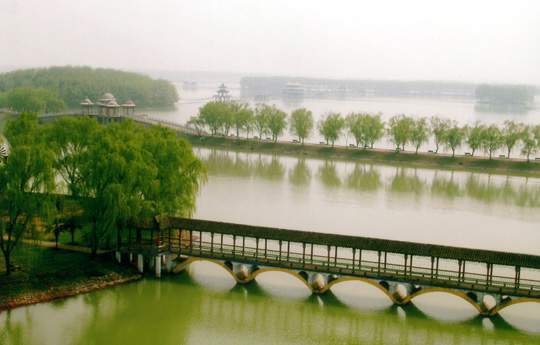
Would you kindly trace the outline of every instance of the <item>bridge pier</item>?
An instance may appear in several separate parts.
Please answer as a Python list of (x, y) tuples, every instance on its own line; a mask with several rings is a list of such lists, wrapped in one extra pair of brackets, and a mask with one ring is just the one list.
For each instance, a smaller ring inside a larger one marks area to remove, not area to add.
[(154, 266), (155, 270), (155, 274), (156, 278), (161, 278), (161, 273), (162, 267), (161, 263), (162, 259), (161, 255), (156, 255), (154, 260), (155, 262)]
[(144, 259), (143, 254), (137, 254), (137, 271), (138, 269), (139, 273), (143, 273), (144, 271)]

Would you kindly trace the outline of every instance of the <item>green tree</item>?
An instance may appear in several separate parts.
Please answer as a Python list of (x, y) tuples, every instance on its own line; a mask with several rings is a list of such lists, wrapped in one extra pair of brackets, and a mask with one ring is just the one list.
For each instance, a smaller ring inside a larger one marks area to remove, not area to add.
[(266, 105), (258, 105), (255, 110), (254, 121), (253, 125), (258, 134), (259, 141), (263, 139), (263, 136), (269, 133), (269, 115), (268, 117), (269, 111), (266, 109), (270, 107)]
[(410, 137), (410, 142), (414, 145), (415, 149), (415, 154), (418, 154), (418, 151), (421, 145), (428, 141), (429, 137), (429, 128), (428, 123), (426, 118), (421, 118), (413, 120)]
[(238, 138), (240, 134), (240, 131), (245, 130), (248, 134), (251, 124), (253, 120), (253, 111), (250, 109), (248, 104), (242, 103), (231, 103), (230, 106), (232, 109), (232, 115), (234, 127), (236, 131), (236, 137)]
[(434, 140), (436, 147), (435, 153), (438, 153), (440, 147), (445, 141), (445, 136), (451, 124), (451, 121), (447, 119), (444, 119), (434, 116), (430, 118), (431, 131), (433, 134)]
[(63, 117), (48, 125), (44, 129), (49, 146), (54, 152), (54, 164), (56, 172), (61, 176), (67, 190), (63, 191), (77, 197), (81, 194), (78, 189), (81, 185), (80, 167), (85, 153), (92, 144), (95, 139), (95, 134), (98, 129), (98, 123), (93, 119), (84, 117), (84, 118)]
[(335, 142), (340, 136), (345, 125), (345, 121), (344, 120), (339, 113), (329, 113), (323, 118), (319, 121), (319, 132), (324, 138), (327, 144), (330, 142), (333, 148), (335, 143)]
[(527, 162), (530, 162), (530, 158), (531, 154), (535, 154), (540, 146), (540, 125), (534, 126), (529, 125), (524, 127), (522, 131), (522, 137), (521, 135), (522, 143), (522, 154), (527, 157)]
[(373, 148), (375, 142), (379, 140), (383, 137), (384, 133), (384, 123), (381, 118), (381, 114), (377, 114), (373, 115), (365, 114), (366, 127), (364, 137), (364, 146), (369, 145), (370, 148)]
[(299, 141), (303, 144), (305, 139), (310, 136), (312, 130), (314, 125), (314, 121), (313, 119), (312, 112), (304, 108), (300, 108), (293, 111), (290, 117), (290, 132), (297, 136)]
[(286, 122), (287, 114), (274, 106), (266, 106), (263, 111), (267, 112), (267, 123), (268, 129), (271, 135), (274, 142), (277, 142), (278, 138), (282, 135), (284, 131), (287, 126), (287, 120)]
[(188, 120), (186, 124), (189, 128), (193, 128), (199, 136), (203, 134), (204, 132), (205, 123), (201, 118), (200, 116), (191, 116), (189, 120)]
[(485, 127), (484, 125), (477, 121), (472, 127), (466, 126), (466, 141), (468, 145), (472, 151), (471, 155), (473, 156), (477, 150), (481, 148), (483, 142)]
[(47, 210), (50, 203), (49, 193), (54, 190), (53, 153), (43, 139), (42, 129), (37, 126), (37, 116), (23, 113), (20, 117), (7, 123), (4, 134), (10, 145), (10, 156), (0, 164), (0, 200), (2, 212), (0, 219), (0, 247), (4, 257), (7, 275), (11, 274), (11, 255), (23, 236), (31, 227), (35, 218), (39, 216), (43, 216), (43, 212)]
[(509, 120), (504, 121), (504, 126), (502, 130), (502, 138), (505, 145), (507, 149), (507, 158), (509, 159), (512, 150), (517, 143), (521, 138), (523, 134), (523, 125)]
[(7, 107), (16, 112), (34, 112), (38, 113), (57, 112), (64, 109), (64, 104), (62, 100), (51, 91), (43, 88), (29, 88), (25, 87), (23, 88), (15, 88), (7, 92), (5, 103)]
[(503, 144), (503, 139), (502, 134), (499, 128), (495, 125), (491, 125), (488, 127), (484, 128), (483, 134), (482, 147), (489, 155), (489, 158), (491, 161), (493, 153), (497, 150), (500, 149)]
[(208, 127), (212, 135), (218, 134), (219, 130), (223, 128), (224, 124), (224, 120), (229, 112), (226, 103), (222, 102), (209, 102), (199, 109), (199, 117), (202, 122)]
[(410, 117), (403, 115), (397, 115), (392, 117), (389, 121), (388, 126), (388, 133), (390, 136), (391, 140), (396, 146), (396, 150), (404, 150), (406, 145), (411, 139), (412, 130), (414, 125), (414, 120)]
[(176, 87), (171, 83), (165, 80), (157, 80), (141, 74), (111, 69), (69, 66), (48, 68), (26, 69), (0, 74), (0, 92), (22, 87), (40, 88), (46, 89), (56, 95), (70, 108), (78, 108), (80, 101), (87, 97), (93, 100), (98, 100), (104, 93), (109, 92), (113, 93), (120, 103), (132, 99), (139, 107), (163, 107), (172, 108), (179, 99)]
[(452, 157), (455, 157), (455, 150), (459, 147), (461, 146), (465, 136), (465, 131), (454, 122), (450, 125), (450, 126), (445, 136), (445, 143), (447, 147), (451, 149), (452, 153)]

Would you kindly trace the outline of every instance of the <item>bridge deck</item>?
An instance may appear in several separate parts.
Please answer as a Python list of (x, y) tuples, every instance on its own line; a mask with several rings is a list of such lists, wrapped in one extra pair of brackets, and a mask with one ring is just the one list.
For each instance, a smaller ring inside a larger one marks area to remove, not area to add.
[(138, 225), (139, 229), (151, 229), (153, 244), (160, 243), (153, 249), (156, 253), (164, 251), (177, 254), (293, 269), (370, 278), (374, 279), (494, 293), (506, 295), (540, 298), (540, 257), (531, 255), (481, 250), (361, 237), (318, 233), (199, 220), (169, 217), (162, 219), (159, 224), (153, 221)]

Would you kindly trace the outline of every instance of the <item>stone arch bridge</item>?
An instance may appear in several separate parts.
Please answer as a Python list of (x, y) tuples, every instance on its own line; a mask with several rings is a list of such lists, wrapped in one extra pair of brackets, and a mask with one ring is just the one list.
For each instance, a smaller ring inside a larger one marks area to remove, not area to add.
[(208, 261), (220, 266), (239, 284), (247, 284), (266, 272), (283, 272), (296, 278), (314, 294), (324, 294), (337, 284), (350, 281), (359, 281), (376, 287), (396, 305), (404, 305), (412, 302), (414, 298), (424, 294), (442, 292), (457, 296), (469, 303), (483, 316), (496, 316), (503, 308), (522, 303), (540, 303), (540, 256), (380, 239), (244, 225), (203, 220), (165, 217), (133, 226), (116, 255), (119, 261), (126, 260), (135, 261), (141, 273), (148, 266), (159, 277), (163, 272), (178, 273), (196, 261)]

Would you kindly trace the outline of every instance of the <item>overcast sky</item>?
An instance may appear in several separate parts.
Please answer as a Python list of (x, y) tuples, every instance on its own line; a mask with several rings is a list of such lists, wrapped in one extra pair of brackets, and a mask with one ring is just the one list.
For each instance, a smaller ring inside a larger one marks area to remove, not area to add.
[(441, 1), (429, 0), (389, 1), (239, 0), (0, 0), (0, 68), (73, 64), (134, 69), (221, 71), (307, 76), (396, 79), (424, 79), (540, 83), (540, 0), (464, 0)]

